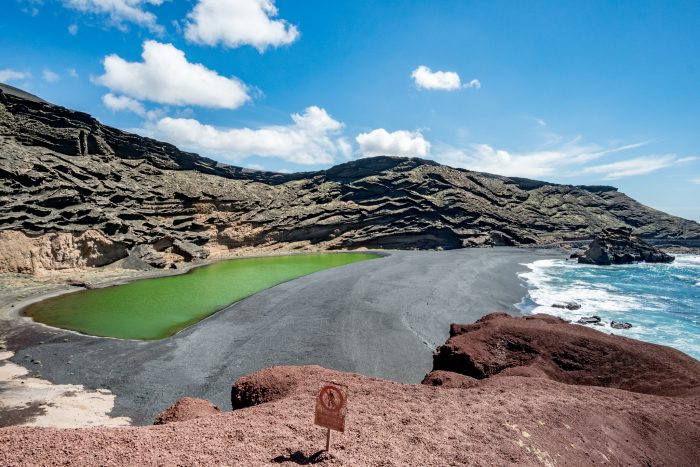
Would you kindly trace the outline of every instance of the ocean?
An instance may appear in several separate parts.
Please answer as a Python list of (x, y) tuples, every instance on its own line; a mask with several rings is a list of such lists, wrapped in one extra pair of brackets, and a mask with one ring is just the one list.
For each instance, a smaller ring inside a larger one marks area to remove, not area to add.
[[(615, 266), (595, 266), (578, 264), (575, 260), (540, 260), (526, 265), (530, 270), (519, 275), (528, 289), (526, 297), (517, 306), (524, 314), (545, 313), (576, 321), (582, 317), (596, 315), (600, 317), (604, 326), (590, 325), (595, 329), (676, 348), (700, 360), (700, 256), (690, 255), (676, 255), (676, 260), (669, 264), (650, 264), (644, 263)], [(614, 320), (632, 324), (631, 329), (612, 329), (609, 323)], [(555, 304), (565, 304), (570, 302), (578, 304), (582, 308), (574, 310), (551, 307)]]

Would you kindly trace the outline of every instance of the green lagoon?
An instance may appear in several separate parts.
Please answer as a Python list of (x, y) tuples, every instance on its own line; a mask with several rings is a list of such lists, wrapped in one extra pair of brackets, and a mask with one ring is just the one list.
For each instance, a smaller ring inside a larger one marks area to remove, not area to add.
[(24, 313), (37, 321), (51, 326), (73, 330), (86, 334), (127, 339), (150, 340), (159, 339), (172, 335), (239, 300), (286, 281), (326, 269), (361, 261), (377, 258), (377, 254), (361, 253), (339, 253), (335, 254), (316, 254), (237, 259), (227, 260), (196, 268), (184, 274), (141, 280), (126, 284), (65, 294), (36, 303), (25, 308)]

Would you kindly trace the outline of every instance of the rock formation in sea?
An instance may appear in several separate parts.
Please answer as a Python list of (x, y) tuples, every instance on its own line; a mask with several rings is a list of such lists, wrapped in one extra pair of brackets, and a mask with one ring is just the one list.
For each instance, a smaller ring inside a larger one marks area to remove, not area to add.
[(266, 172), (225, 165), (156, 140), (128, 133), (104, 125), (90, 115), (56, 106), (7, 85), (0, 86), (0, 272), (40, 272), (45, 270), (97, 266), (128, 257), (128, 263), (162, 268), (250, 247), (259, 249), (448, 248), (499, 245), (530, 245), (588, 238), (605, 227), (630, 227), (640, 237), (673, 240), (700, 239), (700, 224), (651, 209), (608, 186), (573, 186), (492, 175), (448, 167), (431, 161), (414, 158), (375, 157), (351, 161), (322, 171), (288, 174)]
[(597, 235), (586, 251), (578, 257), (578, 263), (601, 265), (626, 264), (643, 261), (651, 263), (671, 263), (675, 258), (636, 236), (630, 228), (620, 227), (618, 228), (607, 228)]
[[(603, 333), (542, 315), (522, 319), (495, 313), (472, 325), (453, 325), (450, 339), (436, 352), (434, 369), (421, 384), (409, 385), (311, 366), (271, 367), (235, 381), (232, 394), (236, 410), (160, 426), (120, 428), (58, 429), (15, 427), (0, 429), (0, 458), (5, 466), (38, 465), (259, 465), (283, 463), (337, 465), (523, 465), (527, 466), (636, 465), (696, 466), (700, 453), (700, 363), (676, 350)], [(345, 434), (333, 434), (330, 454), (323, 453), (325, 430), (313, 425), (313, 405), (321, 381), (333, 380), (348, 385), (348, 415)]]

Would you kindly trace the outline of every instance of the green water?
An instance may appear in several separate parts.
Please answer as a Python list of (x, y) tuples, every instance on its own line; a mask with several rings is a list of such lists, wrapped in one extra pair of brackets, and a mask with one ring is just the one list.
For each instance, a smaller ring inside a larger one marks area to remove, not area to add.
[(139, 280), (128, 284), (67, 294), (36, 303), (26, 308), (24, 313), (39, 322), (92, 335), (131, 339), (150, 340), (164, 338), (197, 322), (232, 303), (270, 287), (292, 279), (326, 269), (379, 257), (375, 254), (339, 253), (237, 259), (224, 261), (194, 269), (185, 274), (159, 278)]

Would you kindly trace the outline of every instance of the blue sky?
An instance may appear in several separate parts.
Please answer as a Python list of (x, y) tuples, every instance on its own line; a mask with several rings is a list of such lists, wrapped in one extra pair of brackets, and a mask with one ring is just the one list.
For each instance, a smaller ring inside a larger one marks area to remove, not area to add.
[(107, 124), (149, 135), (231, 164), (282, 171), (314, 170), (359, 157), (382, 153), (420, 156), (458, 167), (564, 183), (613, 185), (649, 206), (700, 221), (700, 2), (461, 1), (123, 0), (6, 0), (0, 20), (0, 79), (61, 105), (89, 112)]

